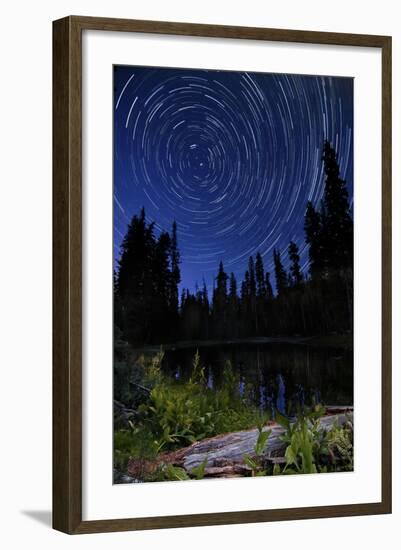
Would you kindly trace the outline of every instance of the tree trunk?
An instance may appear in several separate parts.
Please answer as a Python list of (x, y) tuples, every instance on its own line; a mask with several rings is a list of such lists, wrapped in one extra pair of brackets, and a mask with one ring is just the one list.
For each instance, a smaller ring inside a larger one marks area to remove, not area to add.
[[(224, 434), (202, 440), (182, 449), (160, 455), (158, 462), (169, 463), (183, 468), (189, 473), (206, 460), (205, 477), (234, 477), (248, 474), (250, 469), (243, 461), (244, 455), (255, 456), (254, 448), (259, 434), (257, 428)], [(263, 431), (271, 430), (271, 434), (268, 440), (264, 454), (264, 458), (273, 462), (282, 462), (286, 446), (279, 437), (286, 431), (283, 427), (273, 422), (263, 428)], [(346, 422), (347, 416), (353, 418), (353, 407), (327, 407), (328, 414), (320, 419), (320, 425), (328, 431), (336, 421), (341, 426)]]

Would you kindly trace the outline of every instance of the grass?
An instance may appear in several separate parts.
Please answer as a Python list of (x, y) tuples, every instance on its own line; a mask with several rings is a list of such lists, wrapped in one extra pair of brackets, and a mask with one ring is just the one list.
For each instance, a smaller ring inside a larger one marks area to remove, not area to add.
[(146, 374), (144, 382), (151, 389), (145, 402), (138, 406), (139, 420), (129, 422), (128, 427), (117, 429), (114, 434), (114, 462), (117, 469), (125, 469), (128, 458), (149, 459), (155, 458), (162, 452), (169, 451), (186, 446), (196, 441), (222, 433), (251, 428), (268, 420), (268, 414), (263, 414), (251, 403), (246, 390), (242, 397), (238, 395), (239, 378), (233, 371), (228, 361), (225, 366), (223, 375), (225, 382), (224, 387), (218, 390), (208, 389), (203, 366), (200, 362), (200, 357), (197, 352), (194, 358), (192, 375), (189, 381), (185, 382), (174, 380), (162, 373), (160, 367), (163, 356), (159, 354), (150, 361), (143, 359), (147, 364)]
[(352, 426), (349, 422), (345, 427), (334, 426), (328, 433), (321, 428), (319, 419), (324, 413), (324, 407), (317, 406), (308, 411), (300, 411), (294, 423), (277, 412), (275, 419), (286, 429), (282, 439), (286, 443), (285, 464), (281, 465), (265, 461), (263, 453), (268, 442), (269, 432), (262, 432), (262, 428), (269, 419), (269, 414), (260, 412), (252, 403), (247, 389), (241, 397), (238, 392), (239, 379), (227, 361), (223, 372), (224, 387), (212, 390), (208, 388), (204, 370), (197, 351), (194, 357), (192, 375), (188, 382), (177, 381), (163, 374), (160, 367), (164, 355), (160, 352), (151, 359), (142, 358), (143, 384), (150, 389), (147, 396), (139, 405), (135, 419), (129, 420), (127, 425), (114, 430), (114, 467), (120, 471), (126, 471), (128, 460), (133, 458), (138, 466), (135, 477), (143, 481), (180, 480), (192, 478), (200, 479), (204, 476), (205, 464), (190, 474), (170, 464), (164, 464), (157, 459), (162, 453), (185, 447), (194, 442), (220, 434), (258, 427), (260, 432), (255, 447), (254, 457), (244, 456), (244, 463), (250, 467), (252, 475), (267, 475), (322, 472), (352, 469)]

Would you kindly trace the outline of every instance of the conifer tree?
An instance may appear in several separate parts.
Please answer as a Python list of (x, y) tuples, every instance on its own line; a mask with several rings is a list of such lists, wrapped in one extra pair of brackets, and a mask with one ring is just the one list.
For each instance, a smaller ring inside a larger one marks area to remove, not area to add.
[(236, 275), (232, 272), (230, 276), (229, 296), (230, 300), (233, 301), (237, 299), (237, 282), (235, 276)]
[(249, 293), (251, 298), (254, 298), (256, 295), (256, 283), (255, 270), (254, 261), (252, 256), (250, 256), (249, 259), (248, 263), (249, 281)]
[(152, 223), (147, 226), (145, 216), (145, 211), (143, 207), (139, 217), (134, 215), (129, 225), (121, 246), (121, 256), (118, 263), (119, 267), (116, 285), (118, 293), (122, 306), (121, 324), (124, 338), (131, 343), (139, 341), (147, 342), (151, 336), (152, 326), (152, 312), (148, 305), (152, 302), (153, 288), (153, 264), (156, 246), (156, 241), (154, 237), (154, 224)]
[(300, 258), (298, 248), (295, 242), (291, 241), (288, 248), (288, 253), (291, 264), (290, 265), (290, 282), (292, 286), (297, 286), (303, 281), (303, 277), (302, 272), (300, 266)]
[(151, 304), (152, 328), (152, 339), (163, 341), (163, 337), (167, 335), (164, 324), (166, 318), (171, 310), (170, 297), (170, 287), (171, 275), (169, 263), (170, 246), (171, 244), (170, 235), (166, 232), (162, 232), (156, 244), (153, 257), (152, 270), (152, 278), (153, 288)]
[(170, 291), (171, 295), (171, 308), (173, 312), (178, 312), (178, 286), (181, 281), (180, 264), (180, 256), (178, 248), (177, 237), (177, 224), (174, 220), (172, 228), (170, 260), (171, 264), (171, 287)]
[(310, 201), (308, 201), (306, 211), (304, 224), (305, 236), (305, 240), (309, 247), (309, 271), (313, 279), (314, 278), (319, 277), (324, 272), (326, 261), (324, 254), (324, 249), (322, 245), (323, 240), (321, 215), (314, 207)]
[(322, 159), (324, 164), (325, 180), (325, 188), (319, 212), (309, 200), (307, 204), (304, 227), (305, 231), (306, 242), (309, 246), (309, 268), (312, 278), (327, 277), (331, 270), (351, 267), (353, 258), (353, 224), (350, 212), (349, 199), (345, 181), (341, 178), (335, 149), (325, 140)]
[(180, 309), (181, 313), (182, 313), (185, 307), (186, 295), (186, 290), (184, 287), (181, 292), (180, 307)]
[(272, 299), (274, 295), (273, 296), (273, 291), (272, 286), (270, 280), (270, 272), (266, 271), (265, 276), (266, 299)]
[(214, 329), (217, 336), (221, 337), (225, 335), (226, 325), (225, 327), (227, 308), (227, 285), (228, 277), (224, 270), (223, 262), (220, 261), (218, 273), (216, 279), (216, 285), (213, 296), (213, 307)]
[(278, 250), (274, 249), (273, 254), (276, 283), (277, 294), (280, 296), (286, 291), (287, 287), (287, 281), (288, 283), (287, 275), (283, 267), (281, 259), (281, 255)]
[(216, 279), (216, 285), (213, 294), (213, 308), (216, 312), (220, 312), (224, 311), (227, 301), (227, 283), (228, 277), (224, 270), (223, 262), (220, 260), (218, 272)]
[(264, 298), (266, 295), (266, 284), (265, 277), (263, 260), (261, 255), (259, 252), (256, 254), (255, 267), (255, 271), (257, 290), (257, 294), (259, 298)]
[(203, 277), (202, 295), (202, 300), (205, 307), (207, 307), (208, 310), (209, 308), (209, 300), (207, 288), (206, 283), (204, 278)]
[(244, 279), (241, 284), (241, 299), (244, 304), (248, 299), (250, 295), (250, 281), (249, 272), (247, 269), (244, 276)]
[(329, 142), (325, 141), (323, 152), (324, 171), (326, 176), (324, 196), (323, 195), (324, 217), (324, 227), (323, 225), (325, 250), (328, 268), (338, 269), (351, 266), (353, 258), (353, 230), (349, 204), (349, 197), (345, 182), (340, 176), (339, 166), (336, 152)]

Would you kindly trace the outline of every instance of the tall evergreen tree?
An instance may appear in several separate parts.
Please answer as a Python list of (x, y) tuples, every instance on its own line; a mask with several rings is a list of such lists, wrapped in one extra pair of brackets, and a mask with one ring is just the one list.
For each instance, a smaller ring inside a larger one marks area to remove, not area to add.
[(323, 237), (322, 222), (320, 213), (316, 210), (310, 201), (308, 201), (306, 210), (304, 223), (305, 237), (306, 242), (309, 246), (309, 271), (312, 277), (315, 278), (323, 274), (326, 265), (326, 261), (324, 248), (322, 245)]
[(180, 256), (178, 248), (177, 235), (177, 225), (175, 220), (172, 227), (171, 246), (170, 260), (171, 264), (171, 287), (170, 291), (171, 295), (171, 308), (173, 313), (176, 313), (178, 310), (178, 286), (181, 281), (180, 264)]
[(209, 299), (208, 292), (205, 280), (203, 277), (203, 284), (201, 294), (202, 292), (202, 327), (201, 331), (202, 333), (202, 337), (207, 339), (210, 335), (209, 326), (210, 319), (209, 318)]
[(345, 182), (341, 177), (336, 152), (329, 142), (325, 140), (322, 159), (324, 164), (325, 180), (325, 187), (322, 201), (320, 207), (320, 211), (316, 210), (310, 201), (307, 205), (304, 228), (305, 230), (306, 242), (309, 246), (309, 254), (310, 272), (313, 278), (322, 276), (327, 277), (330, 271), (351, 267), (353, 258), (353, 224), (350, 212), (349, 199)]
[(266, 299), (272, 299), (274, 295), (273, 292), (272, 286), (270, 280), (270, 272), (266, 271), (265, 276)]
[(230, 301), (233, 301), (237, 299), (237, 282), (234, 273), (231, 273), (230, 278), (229, 295)]
[(234, 273), (232, 272), (230, 275), (229, 284), (228, 307), (228, 327), (229, 333), (227, 334), (231, 337), (237, 337), (239, 333), (238, 321), (239, 313), (239, 302), (237, 286), (237, 281)]
[(353, 258), (353, 228), (352, 219), (350, 214), (349, 197), (345, 182), (340, 176), (339, 166), (336, 152), (329, 142), (325, 141), (323, 152), (324, 171), (326, 176), (324, 196), (323, 195), (324, 217), (324, 244), (326, 248), (327, 267), (336, 269), (351, 266)]
[(241, 301), (245, 303), (248, 299), (250, 295), (250, 281), (249, 272), (247, 269), (244, 276), (244, 279), (241, 284)]
[(256, 296), (256, 283), (255, 270), (254, 261), (252, 256), (250, 256), (249, 259), (248, 263), (249, 281), (249, 289), (250, 297), (253, 298)]
[(277, 292), (279, 296), (283, 294), (286, 290), (288, 281), (286, 272), (284, 269), (281, 259), (281, 255), (278, 250), (274, 249), (273, 254), (275, 274)]
[(225, 302), (227, 295), (227, 285), (228, 277), (225, 271), (224, 270), (223, 262), (221, 261), (220, 260), (218, 273), (216, 279), (216, 289), (217, 295), (223, 299)]
[(165, 330), (164, 325), (166, 316), (168, 316), (170, 309), (170, 285), (171, 275), (169, 263), (170, 247), (171, 243), (170, 236), (167, 232), (162, 232), (156, 244), (153, 258), (152, 273), (153, 290), (152, 297), (152, 333), (162, 340)]
[(209, 309), (209, 301), (208, 292), (205, 279), (203, 277), (202, 294), (202, 298), (204, 306), (208, 308), (206, 309)]
[(131, 343), (139, 342), (148, 342), (151, 337), (152, 329), (152, 312), (148, 305), (152, 302), (153, 288), (153, 264), (156, 246), (156, 241), (153, 234), (154, 224), (146, 225), (145, 212), (143, 207), (139, 216), (133, 216), (121, 246), (121, 256), (118, 263), (119, 267), (116, 285), (121, 304), (121, 324), (124, 338)]
[(290, 265), (290, 278), (292, 286), (297, 286), (303, 281), (303, 277), (302, 272), (300, 266), (300, 259), (298, 247), (295, 242), (291, 241), (288, 248), (288, 253), (291, 264)]
[(228, 277), (224, 270), (223, 262), (220, 261), (218, 272), (216, 279), (216, 284), (213, 295), (213, 309), (219, 312), (224, 311), (227, 301), (227, 285)]
[(255, 266), (255, 271), (257, 290), (257, 294), (259, 298), (264, 298), (266, 295), (266, 284), (265, 277), (263, 260), (261, 255), (258, 251), (256, 255)]
[(227, 285), (228, 277), (224, 270), (223, 262), (220, 261), (218, 273), (216, 279), (216, 285), (213, 297), (213, 307), (214, 329), (217, 336), (221, 337), (225, 335), (226, 325), (225, 327), (227, 308)]
[(186, 289), (184, 288), (182, 288), (180, 302), (180, 312), (182, 313), (185, 307), (186, 295)]

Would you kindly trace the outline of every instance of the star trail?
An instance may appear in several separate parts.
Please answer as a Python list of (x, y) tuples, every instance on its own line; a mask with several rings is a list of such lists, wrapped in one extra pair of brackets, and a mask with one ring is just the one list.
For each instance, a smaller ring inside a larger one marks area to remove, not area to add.
[(321, 158), (324, 140), (328, 139), (337, 151), (341, 174), (346, 181), (352, 205), (353, 189), (353, 79), (337, 77), (124, 66), (114, 66), (114, 258), (118, 260), (121, 242), (131, 218), (144, 206), (147, 220), (155, 222), (156, 233), (170, 229), (176, 219), (181, 262), (182, 286), (191, 289), (204, 278), (210, 290), (221, 259), (227, 273), (234, 272), (238, 280), (242, 280), (250, 256), (260, 251), (267, 271), (273, 272), (272, 248), (279, 248), (286, 268), (288, 243), (292, 240), (299, 246), (302, 266), (306, 271), (308, 258), (303, 228), (305, 210), (308, 199), (318, 206), (324, 190), (324, 176)]

